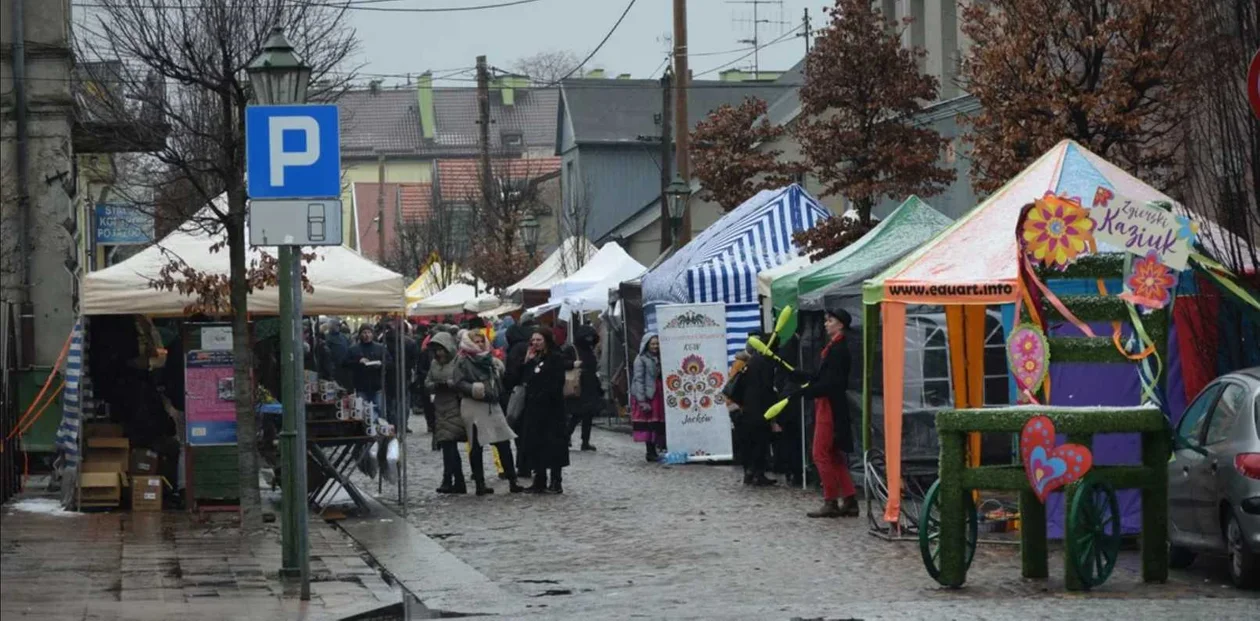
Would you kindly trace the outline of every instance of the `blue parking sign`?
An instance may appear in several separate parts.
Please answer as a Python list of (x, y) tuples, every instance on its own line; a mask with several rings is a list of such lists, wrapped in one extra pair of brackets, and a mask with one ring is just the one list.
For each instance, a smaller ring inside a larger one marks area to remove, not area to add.
[(249, 106), (246, 110), (246, 173), (248, 197), (256, 199), (322, 198), (339, 196), (341, 192), (338, 113), (336, 105), (283, 105), (279, 106)]

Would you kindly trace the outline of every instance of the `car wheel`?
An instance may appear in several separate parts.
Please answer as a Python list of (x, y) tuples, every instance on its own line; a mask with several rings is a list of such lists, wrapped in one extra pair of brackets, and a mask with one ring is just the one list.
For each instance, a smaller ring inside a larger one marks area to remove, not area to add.
[(1169, 550), (1169, 566), (1174, 569), (1183, 569), (1189, 567), (1194, 561), (1196, 557), (1196, 553), (1186, 548), (1174, 545), (1170, 545)]
[(1255, 587), (1260, 579), (1260, 562), (1255, 554), (1247, 547), (1241, 526), (1232, 512), (1228, 515), (1225, 535), (1229, 564), (1230, 577), (1236, 587), (1247, 588)]

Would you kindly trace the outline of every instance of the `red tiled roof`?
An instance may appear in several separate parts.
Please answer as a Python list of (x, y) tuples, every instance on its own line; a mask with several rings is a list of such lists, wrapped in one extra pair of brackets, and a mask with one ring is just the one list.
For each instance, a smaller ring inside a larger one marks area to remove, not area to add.
[[(425, 219), (433, 212), (432, 188), (431, 183), (385, 183), (384, 187), (385, 193), (385, 234), (387, 246), (391, 246), (396, 238), (396, 224), (400, 217), (405, 222)], [(380, 184), (373, 182), (355, 182), (353, 186), (354, 205), (358, 219), (358, 233), (360, 253), (375, 260), (378, 256), (379, 238), (376, 220), (378, 215), (378, 190)]]
[[(476, 198), (480, 193), (479, 161), (475, 159), (441, 159), (436, 162), (436, 180), (441, 201), (465, 202)], [(533, 180), (553, 174), (560, 170), (561, 157), (534, 157), (527, 158), (499, 159), (492, 161), (493, 176), (499, 179), (517, 181)]]

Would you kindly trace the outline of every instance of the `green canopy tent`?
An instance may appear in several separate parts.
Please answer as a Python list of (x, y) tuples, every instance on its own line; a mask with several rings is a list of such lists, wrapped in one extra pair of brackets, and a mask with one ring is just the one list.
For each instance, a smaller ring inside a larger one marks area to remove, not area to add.
[[(951, 224), (951, 220), (915, 196), (911, 196), (866, 235), (842, 250), (802, 269), (794, 269), (781, 274), (763, 272), (761, 276), (773, 277), (770, 287), (770, 303), (775, 312), (791, 304), (798, 309), (820, 311), (832, 303), (848, 308), (855, 318), (861, 315), (862, 283), (911, 252)], [(785, 332), (792, 333), (796, 328), (796, 317)]]

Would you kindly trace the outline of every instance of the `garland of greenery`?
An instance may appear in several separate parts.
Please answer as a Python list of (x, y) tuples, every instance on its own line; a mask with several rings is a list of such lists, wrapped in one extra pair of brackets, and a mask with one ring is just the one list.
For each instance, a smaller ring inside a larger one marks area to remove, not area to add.
[(1110, 253), (1079, 256), (1076, 261), (1061, 270), (1042, 266), (1036, 268), (1037, 276), (1043, 280), (1058, 279), (1083, 279), (1088, 280), (1105, 279), (1117, 279), (1125, 276), (1124, 265), (1125, 256), (1121, 253)]

